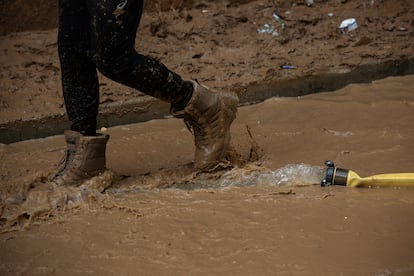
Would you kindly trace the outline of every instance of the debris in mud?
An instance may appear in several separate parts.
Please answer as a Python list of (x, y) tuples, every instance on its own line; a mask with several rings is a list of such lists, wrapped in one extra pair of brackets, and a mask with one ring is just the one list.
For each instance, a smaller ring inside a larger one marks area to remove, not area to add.
[[(289, 190), (287, 191), (281, 191), (268, 193), (267, 195), (272, 195), (270, 196), (277, 195), (296, 195), (296, 192), (292, 191), (294, 190)], [(259, 197), (263, 196), (259, 194), (256, 194), (252, 195), (252, 197)]]
[(257, 32), (261, 34), (264, 33), (269, 34), (273, 36), (278, 36), (279, 34), (279, 32), (270, 24), (267, 23), (265, 24), (261, 27), (258, 30), (257, 28)]
[(273, 192), (268, 195), (295, 195), (296, 193), (292, 191), (294, 190), (289, 190), (287, 191)]
[(297, 69), (297, 67), (296, 66), (288, 65), (281, 65), (280, 68), (283, 69)]
[(353, 31), (357, 29), (358, 27), (358, 26), (357, 22), (355, 18), (350, 18), (343, 20), (338, 28), (338, 31), (341, 33), (345, 33)]
[[(265, 23), (263, 26), (258, 29), (257, 28), (257, 32), (261, 34), (264, 33), (269, 34), (273, 36), (279, 36), (280, 34), (280, 33), (275, 26), (274, 26), (270, 23)], [(273, 12), (272, 17), (276, 22), (276, 23), (280, 25), (282, 29), (285, 29), (285, 23), (280, 16)]]
[(274, 20), (278, 23), (279, 23), (283, 30), (285, 27), (285, 23), (281, 18), (280, 16), (275, 13), (273, 13), (272, 16)]

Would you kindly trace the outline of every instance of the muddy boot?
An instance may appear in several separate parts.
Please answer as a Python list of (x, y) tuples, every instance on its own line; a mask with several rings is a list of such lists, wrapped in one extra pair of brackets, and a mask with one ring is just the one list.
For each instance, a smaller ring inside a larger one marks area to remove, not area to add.
[(109, 135), (99, 134), (96, 136), (84, 136), (77, 132), (68, 130), (70, 131), (65, 131), (65, 137), (67, 145), (67, 149), (65, 155), (58, 168), (57, 172), (51, 180), (58, 185), (72, 185), (76, 186), (81, 185), (83, 181), (87, 180), (104, 172), (106, 168), (106, 161), (105, 156), (106, 148), (106, 144), (109, 138)]
[(214, 170), (217, 165), (225, 158), (230, 139), (230, 126), (236, 116), (238, 100), (238, 96), (232, 93), (220, 92), (213, 92), (198, 83), (193, 81), (194, 89), (192, 97), (186, 107), (182, 110), (175, 110), (173, 105), (171, 108), (172, 115), (178, 118), (183, 118), (187, 126), (193, 133), (195, 137), (195, 168), (201, 171), (209, 171)]

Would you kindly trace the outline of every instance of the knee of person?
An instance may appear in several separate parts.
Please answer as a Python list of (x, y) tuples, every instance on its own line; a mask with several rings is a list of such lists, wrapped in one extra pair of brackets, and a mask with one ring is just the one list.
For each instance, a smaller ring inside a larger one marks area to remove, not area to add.
[(123, 69), (124, 68), (125, 68), (123, 60), (124, 60), (120, 55), (115, 52), (107, 51), (103, 52), (97, 52), (92, 55), (92, 58), (98, 70), (103, 74), (110, 77), (115, 77), (121, 73), (122, 73)]

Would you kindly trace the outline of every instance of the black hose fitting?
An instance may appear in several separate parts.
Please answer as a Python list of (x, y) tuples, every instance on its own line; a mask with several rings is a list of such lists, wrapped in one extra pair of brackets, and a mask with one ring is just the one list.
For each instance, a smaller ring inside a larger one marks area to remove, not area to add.
[(325, 178), (321, 180), (321, 186), (324, 187), (332, 185), (337, 185), (346, 186), (347, 184), (349, 170), (345, 169), (337, 168), (335, 167), (334, 162), (327, 160), (329, 161), (325, 161), (325, 165), (327, 166), (326, 174)]

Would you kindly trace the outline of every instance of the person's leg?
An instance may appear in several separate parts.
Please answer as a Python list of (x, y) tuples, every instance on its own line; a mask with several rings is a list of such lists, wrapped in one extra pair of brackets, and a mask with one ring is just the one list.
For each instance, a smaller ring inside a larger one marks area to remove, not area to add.
[(86, 0), (92, 19), (91, 30), (93, 59), (98, 69), (106, 76), (118, 82), (137, 89), (142, 92), (171, 103), (171, 111), (174, 116), (185, 119), (191, 127), (195, 136), (195, 167), (203, 171), (208, 171), (215, 168), (224, 158), (230, 139), (230, 126), (235, 117), (238, 100), (236, 95), (228, 93), (219, 93), (213, 92), (197, 83), (192, 81), (185, 81), (177, 74), (166, 68), (163, 64), (152, 58), (137, 53), (135, 49), (135, 41), (137, 28), (141, 17), (143, 0), (120, 0), (116, 1), (94, 0)]
[(59, 21), (58, 44), (59, 56), (61, 65), (63, 93), (68, 117), (72, 123), (70, 131), (65, 131), (65, 138), (67, 146), (63, 159), (51, 179), (52, 182), (58, 185), (79, 185), (85, 180), (104, 172), (106, 168), (105, 152), (109, 135), (96, 134), (96, 117), (98, 113), (99, 95), (98, 80), (95, 65), (87, 55), (90, 44), (90, 19), (85, 0), (59, 0)]
[(90, 18), (88, 9), (85, 0), (59, 0), (59, 16), (58, 45), (59, 57), (61, 66), (63, 95), (64, 97), (67, 114), (72, 123), (71, 130), (79, 132), (85, 135), (95, 135), (96, 127), (96, 118), (98, 113), (99, 97), (99, 87), (95, 65), (88, 55), (88, 51), (91, 39), (90, 32)]
[(135, 49), (135, 41), (137, 29), (140, 22), (143, 5), (143, 0), (121, 0), (115, 1), (93, 0), (86, 0), (92, 20), (91, 29), (92, 43), (91, 47), (92, 51), (92, 57), (98, 69), (105, 75), (111, 79), (174, 105), (179, 105), (184, 107), (191, 97), (193, 87), (190, 81), (185, 81), (177, 74), (155, 59), (139, 54)]

